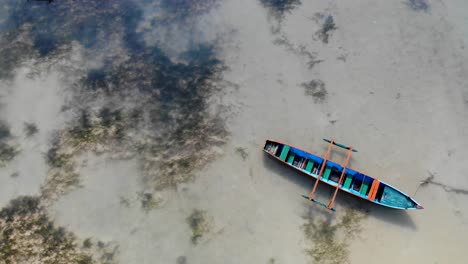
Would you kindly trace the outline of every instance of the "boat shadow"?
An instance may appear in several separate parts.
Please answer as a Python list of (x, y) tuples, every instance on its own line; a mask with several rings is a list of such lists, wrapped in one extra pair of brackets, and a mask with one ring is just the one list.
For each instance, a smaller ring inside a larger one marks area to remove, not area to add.
[[(337, 210), (349, 208), (355, 208), (366, 213), (370, 217), (372, 217), (384, 222), (413, 230), (417, 229), (416, 225), (408, 211), (389, 208), (368, 202), (351, 194), (343, 192), (339, 192), (335, 201), (335, 208), (339, 208)], [(315, 203), (307, 201), (301, 196), (304, 195), (309, 195), (315, 183), (315, 179), (307, 175), (285, 165), (266, 154), (263, 157), (264, 166), (274, 174), (277, 174), (303, 189), (303, 192), (297, 194), (298, 202), (303, 202), (306, 206), (319, 208), (324, 210), (312, 210), (316, 212), (333, 214), (333, 212), (321, 207)], [(326, 204), (329, 202), (333, 195), (335, 188), (326, 184), (319, 184), (316, 193), (316, 199)]]

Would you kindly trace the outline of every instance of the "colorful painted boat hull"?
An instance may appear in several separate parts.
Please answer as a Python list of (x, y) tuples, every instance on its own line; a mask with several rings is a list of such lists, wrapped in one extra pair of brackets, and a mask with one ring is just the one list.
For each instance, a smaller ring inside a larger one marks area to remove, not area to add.
[[(349, 193), (358, 197), (376, 204), (396, 209), (403, 209), (407, 210), (416, 209), (423, 209), (423, 207), (406, 194), (400, 191), (394, 187), (382, 181), (352, 169), (346, 168), (344, 178), (339, 186), (340, 190)], [(271, 156), (285, 164), (316, 179), (323, 163), (324, 159), (317, 155), (305, 151), (287, 144), (271, 140), (266, 140), (263, 150)], [(327, 160), (325, 169), (320, 179), (320, 181), (334, 187), (336, 187), (343, 169), (342, 165), (333, 161)]]

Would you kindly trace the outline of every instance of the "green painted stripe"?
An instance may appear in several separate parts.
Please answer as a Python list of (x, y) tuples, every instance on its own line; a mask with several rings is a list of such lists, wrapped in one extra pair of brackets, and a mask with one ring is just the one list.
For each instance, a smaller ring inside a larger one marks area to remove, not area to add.
[(284, 145), (284, 146), (281, 153), (280, 158), (282, 161), (286, 161), (285, 160), (289, 151), (290, 147), (286, 145)]
[(295, 154), (293, 153), (291, 153), (288, 159), (287, 163), (292, 164), (295, 157)]
[(368, 191), (369, 184), (367, 182), (363, 182), (363, 185), (362, 185), (360, 193), (363, 195), (366, 195), (367, 189)]
[(305, 170), (310, 173), (311, 173), (311, 171), (314, 165), (314, 161), (310, 160), (308, 162)]
[(324, 180), (328, 180), (329, 177), (331, 172), (331, 168), (330, 167), (326, 167), (325, 170), (325, 171), (322, 177)]
[(343, 187), (343, 188), (348, 189), (349, 189), (352, 181), (352, 176), (350, 175), (346, 175), (346, 179), (344, 184)]

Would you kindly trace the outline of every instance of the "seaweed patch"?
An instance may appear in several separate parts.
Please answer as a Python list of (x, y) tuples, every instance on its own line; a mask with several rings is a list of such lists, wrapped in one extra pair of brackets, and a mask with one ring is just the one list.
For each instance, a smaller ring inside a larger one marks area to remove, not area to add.
[(22, 64), (28, 59), (35, 56), (36, 52), (34, 50), (31, 39), (29, 33), (31, 29), (31, 25), (23, 25), (13, 30), (5, 32), (0, 32), (0, 80), (11, 80), (14, 76), (14, 70), (17, 66)]
[(35, 123), (29, 123), (25, 122), (24, 125), (24, 130), (27, 137), (30, 137), (34, 135), (39, 131)]
[[(308, 61), (307, 64), (309, 69), (312, 69), (315, 65), (320, 63), (324, 61), (321, 59), (317, 59), (317, 54), (313, 52), (308, 51), (305, 45), (300, 45), (296, 46), (288, 39), (284, 33), (278, 37), (274, 40), (274, 44), (282, 46), (284, 46), (288, 51), (293, 53), (297, 55), (305, 57)], [(280, 31), (275, 33), (276, 35), (280, 34), (281, 30), (281, 29), (278, 30)]]
[(197, 244), (202, 237), (211, 230), (212, 219), (211, 218), (205, 210), (195, 209), (187, 218), (186, 220), (192, 232), (191, 240), (193, 244)]
[(288, 13), (289, 13), (300, 5), (301, 5), (301, 1), (299, 0), (260, 0), (261, 4), (271, 12), (277, 19), (281, 20), (287, 12)]
[(11, 140), (12, 136), (10, 132), (10, 130), (6, 123), (0, 120), (0, 167), (4, 167), (4, 166), (15, 158), (15, 157), (19, 152), (19, 151), (16, 146), (11, 143)]
[(326, 100), (328, 92), (325, 88), (325, 84), (323, 81), (319, 80), (313, 80), (307, 83), (302, 83), (301, 85), (305, 90), (305, 94), (313, 97), (315, 102), (322, 102)]
[(139, 196), (141, 201), (141, 205), (142, 209), (146, 212), (148, 212), (159, 207), (163, 201), (161, 197), (157, 196), (152, 193), (148, 192), (143, 192), (139, 194)]
[[(331, 35), (332, 32), (337, 29), (333, 16), (330, 15), (326, 17), (323, 22), (320, 29), (316, 32), (316, 35), (321, 39), (323, 43), (327, 44)], [(324, 16), (322, 14), (317, 14), (318, 16), (317, 20), (318, 19), (323, 20)]]
[(167, 21), (168, 19), (175, 20), (182, 20), (186, 19), (190, 17), (197, 16), (204, 14), (210, 11), (214, 7), (218, 6), (220, 0), (161, 0), (160, 5), (167, 15), (163, 18)]
[(180, 256), (176, 259), (176, 263), (179, 264), (185, 264), (189, 263), (187, 261), (187, 257), (185, 256)]
[(349, 252), (348, 246), (349, 240), (358, 235), (361, 230), (361, 222), (366, 216), (364, 213), (356, 209), (347, 209), (344, 215), (336, 221), (327, 216), (326, 218), (316, 216), (310, 212), (306, 218), (307, 222), (303, 226), (304, 234), (311, 244), (311, 248), (306, 250), (306, 253), (318, 264), (339, 264), (348, 262)]
[(124, 34), (127, 35), (131, 33), (131, 27), (141, 19), (142, 12), (133, 1), (99, 1), (83, 0), (78, 3), (72, 0), (61, 0), (49, 5), (45, 5), (37, 1), (30, 1), (20, 5), (10, 3), (9, 17), (6, 23), (7, 28), (19, 28), (24, 25), (32, 25), (32, 28), (28, 32), (34, 48), (41, 57), (47, 56), (53, 54), (60, 46), (73, 41), (77, 41), (87, 48), (98, 48), (106, 43), (111, 38), (115, 28), (123, 28)]
[[(107, 72), (111, 72), (108, 78), (117, 93), (128, 94), (128, 89), (139, 88), (135, 93), (140, 101), (138, 107), (133, 109), (123, 109), (122, 112), (137, 111), (146, 116), (143, 125), (155, 131), (154, 135), (147, 135), (145, 145), (129, 137), (127, 143), (138, 146), (143, 168), (146, 173), (147, 180), (153, 182), (159, 189), (190, 179), (190, 172), (212, 158), (209, 152), (210, 145), (224, 143), (223, 139), (227, 134), (219, 116), (209, 114), (207, 101), (218, 89), (215, 83), (218, 73), (223, 70), (223, 66), (214, 56), (214, 48), (209, 46), (201, 46), (180, 56), (186, 63), (172, 63), (161, 51), (156, 48), (149, 50), (143, 54), (139, 54), (117, 68)], [(134, 123), (123, 127), (138, 127), (142, 124)], [(98, 87), (105, 93), (108, 86)], [(195, 152), (201, 154), (196, 159)]]
[(415, 11), (421, 11), (426, 12), (428, 11), (430, 7), (427, 1), (428, 0), (408, 0), (405, 2), (407, 6), (411, 9)]
[[(223, 144), (227, 133), (219, 115), (210, 113), (207, 101), (219, 88), (215, 84), (217, 76), (224, 66), (215, 58), (211, 47), (200, 47), (196, 50), (182, 54), (186, 63), (173, 63), (158, 49), (154, 47), (141, 54), (136, 53), (127, 61), (114, 67), (91, 71), (80, 80), (73, 102), (79, 108), (75, 119), (68, 128), (59, 132), (47, 156), (48, 162), (51, 167), (51, 176), (46, 185), (50, 194), (54, 188), (61, 194), (65, 186), (57, 183), (61, 181), (71, 186), (77, 184), (78, 175), (74, 161), (78, 156), (87, 151), (98, 153), (112, 153), (114, 158), (136, 157), (140, 160), (146, 182), (158, 190), (191, 179), (193, 175), (192, 171), (212, 160), (218, 152), (213, 152), (211, 147)], [(100, 101), (109, 101), (107, 105), (101, 106)]]
[[(92, 244), (85, 248), (79, 248), (77, 245), (77, 239), (74, 235), (63, 228), (55, 225), (49, 218), (38, 197), (26, 196), (20, 196), (10, 201), (9, 204), (0, 210), (0, 259), (6, 263), (97, 263), (115, 263), (113, 259), (102, 258), (110, 251), (106, 249), (92, 251)], [(98, 256), (97, 260), (94, 256)]]
[(245, 161), (248, 157), (248, 153), (246, 149), (242, 147), (237, 147), (236, 149), (236, 153)]
[[(147, 45), (140, 24), (145, 16), (144, 3), (120, 0), (99, 2), (88, 0), (80, 1), (64, 0), (45, 5), (34, 0), (17, 6), (14, 1), (7, 1), (8, 17), (1, 23), (5, 30), (0, 37), (0, 78), (5, 79), (13, 77), (13, 70), (27, 60), (34, 60), (33, 71), (40, 73), (43, 65), (61, 61), (67, 67), (58, 67), (53, 70), (63, 71), (65, 76), (78, 76), (70, 79), (68, 90), (73, 94), (66, 103), (67, 113), (73, 118), (64, 129), (57, 131), (45, 156), (50, 169), (46, 181), (42, 187), (42, 198), (52, 199), (80, 185), (79, 168), (79, 157), (87, 152), (106, 153), (112, 158), (123, 159), (134, 157), (140, 162), (145, 182), (150, 188), (161, 189), (192, 179), (195, 171), (222, 154), (220, 146), (224, 144), (228, 134), (225, 128), (222, 113), (211, 104), (213, 98), (220, 95), (223, 88), (220, 75), (226, 68), (222, 61), (218, 59), (216, 46), (208, 42), (192, 44), (174, 57), (165, 53), (158, 43)], [(189, 0), (168, 1), (162, 0), (157, 3), (161, 13), (160, 20), (153, 21), (155, 27), (177, 28), (186, 24), (199, 15), (205, 14), (220, 1), (214, 0), (193, 1)], [(16, 152), (11, 146), (1, 144), (2, 163), (9, 162)], [(75, 45), (86, 62), (72, 63), (71, 52)], [(30, 136), (37, 132), (32, 124), (25, 124), (25, 135)]]
[(80, 187), (80, 181), (77, 158), (82, 154), (89, 151), (99, 154), (107, 150), (105, 147), (119, 141), (123, 135), (121, 122), (124, 122), (119, 118), (115, 117), (116, 113), (104, 107), (99, 110), (91, 112), (83, 109), (69, 128), (57, 132), (53, 137), (50, 147), (45, 156), (46, 161), (49, 166), (49, 171), (45, 183), (41, 188), (41, 194), (43, 199), (54, 199), (76, 187)]

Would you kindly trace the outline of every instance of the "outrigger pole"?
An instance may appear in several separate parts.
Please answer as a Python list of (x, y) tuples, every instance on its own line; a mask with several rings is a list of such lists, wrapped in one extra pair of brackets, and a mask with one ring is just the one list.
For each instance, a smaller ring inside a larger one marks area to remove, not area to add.
[(339, 188), (342, 183), (345, 173), (347, 167), (352, 154), (352, 147), (349, 147), (345, 164), (344, 164), (342, 172), (339, 180), (337, 185), (332, 199), (329, 203), (327, 207), (329, 209), (335, 211), (334, 207), (333, 207)]
[(324, 160), (320, 169), (317, 179), (311, 192), (309, 195), (308, 199), (311, 201), (314, 201), (314, 198), (318, 184), (319, 183), (324, 171), (325, 167), (326, 167), (326, 163), (329, 157), (332, 147), (334, 143), (334, 141), (333, 139), (331, 140), (326, 153), (324, 156)]
[[(327, 142), (330, 143), (326, 152), (320, 171), (318, 175), (312, 191), (308, 197), (304, 196), (303, 197), (333, 211), (336, 211), (334, 207), (333, 208), (336, 197), (343, 179), (352, 154), (352, 152), (358, 152), (357, 150), (347, 146), (337, 143), (334, 140), (322, 139)], [(318, 184), (323, 174), (326, 164), (329, 159), (330, 153), (333, 145), (335, 145), (348, 150), (347, 157), (345, 164), (344, 163), (343, 169), (335, 190), (333, 197), (327, 206), (323, 203), (315, 200), (314, 198)]]

